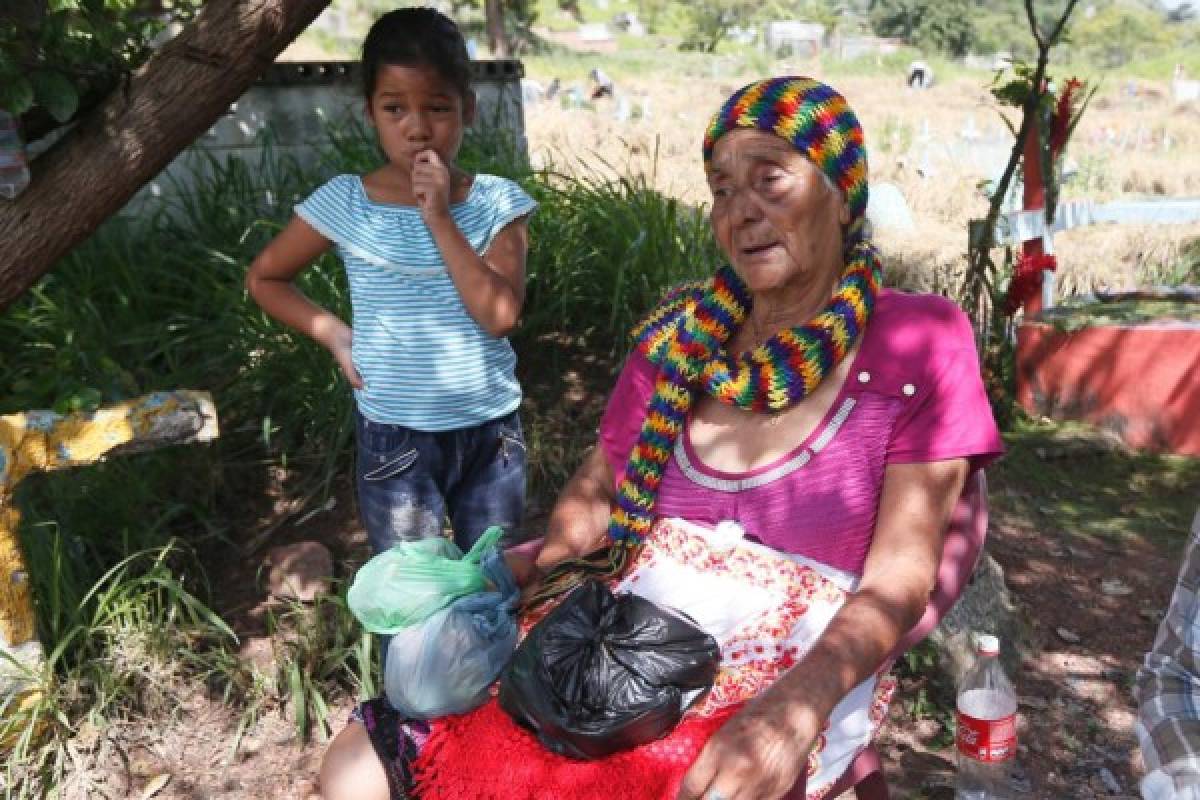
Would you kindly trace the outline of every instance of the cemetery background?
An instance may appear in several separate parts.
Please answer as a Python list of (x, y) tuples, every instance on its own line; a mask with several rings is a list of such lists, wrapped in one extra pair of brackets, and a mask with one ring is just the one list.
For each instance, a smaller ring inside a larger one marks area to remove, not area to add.
[[(798, 71), (817, 75), (841, 88), (860, 112), (868, 134), (874, 179), (895, 185), (913, 223), (878, 230), (892, 284), (953, 293), (963, 270), (967, 219), (986, 206), (976, 185), (996, 172), (1009, 147), (986, 87), (988, 72), (931, 58), (939, 79), (930, 90), (908, 90), (903, 76), (914, 51), (875, 52), (847, 62), (828, 55), (778, 60), (738, 41), (714, 54), (676, 51), (673, 40), (600, 32), (610, 16), (634, 5), (584, 4), (586, 31), (571, 44), (611, 50), (601, 55), (567, 51), (524, 55), (526, 76), (546, 87), (559, 78), (560, 96), (527, 105), (525, 121), (532, 165), (574, 177), (544, 199), (544, 235), (532, 245), (560, 263), (568, 251), (554, 237), (601, 217), (633, 216), (604, 229), (595, 259), (577, 262), (579, 284), (608, 280), (591, 269), (647, 273), (656, 257), (634, 252), (640, 226), (654, 239), (673, 223), (658, 201), (702, 208), (707, 198), (698, 158), (699, 133), (710, 112), (731, 89), (766, 72)], [(365, 553), (348, 488), (335, 472), (322, 491), (300, 490), (305, 472), (323, 469), (299, 460), (247, 468), (260, 476), (246, 486), (267, 498), (218, 518), (204, 518), (197, 496), (153, 524), (211, 531), (197, 540), (208, 553), (209, 600), (241, 637), (224, 651), (235, 662), (200, 662), (205, 681), (177, 657), (145, 657), (163, 642), (130, 642), (103, 657), (140, 675), (139, 701), (131, 711), (102, 708), (72, 719), (64, 750), (65, 796), (308, 797), (312, 792), (320, 741), (305, 743), (297, 728), (321, 735), (317, 712), (336, 730), (354, 696), (371, 688), (348, 677), (370, 659), (335, 596), (308, 607), (267, 595), (266, 585), (288, 555), (262, 551), (275, 543), (320, 542), (333, 552), (336, 578), (346, 580)], [(1012, 453), (993, 473), (992, 549), (1032, 631), (1021, 678), (1024, 777), (1036, 797), (1133, 796), (1137, 757), (1130, 732), (1129, 680), (1169, 594), (1174, 557), (1192, 511), (1200, 469), (1194, 461), (1135, 454), (1086, 429), (1027, 419), (1008, 435)], [(1176, 102), (1168, 75), (1132, 73), (1107, 79), (1072, 143), (1075, 176), (1063, 198), (1200, 197), (1200, 110), (1194, 101)], [(603, 304), (586, 308), (592, 318), (546, 323), (548, 303), (530, 302), (538, 337), (522, 340), (535, 461), (536, 516), (592, 431), (619, 354), (617, 310)], [(1117, 226), (1068, 232), (1059, 237), (1060, 287), (1067, 293), (1196, 280), (1198, 224), (1171, 227)], [(884, 749), (899, 797), (943, 797), (952, 768), (945, 740), (946, 696), (933, 685), (918, 652), (908, 665), (906, 701), (895, 706)], [(74, 491), (104, 483), (61, 484), (32, 495), (27, 521), (41, 535), (80, 526), (60, 509)], [(214, 239), (247, 236), (229, 209), (249, 196), (227, 188), (203, 206)], [(293, 49), (291, 57), (317, 58), (346, 55), (329, 26), (319, 26)], [(612, 99), (589, 100), (588, 72), (599, 64), (618, 89)], [(677, 234), (683, 255), (704, 264), (703, 223)], [(153, 469), (213, 469), (202, 456), (155, 457)], [(235, 449), (254, 437), (286, 436), (282, 422), (267, 418), (259, 430), (234, 432)], [(268, 325), (245, 333), (247, 342), (275, 336)], [(202, 652), (202, 635), (187, 631), (182, 641)], [(359, 144), (347, 137), (336, 142), (344, 155)], [(319, 353), (304, 365), (321, 379)], [(109, 235), (98, 246), (117, 252), (122, 246)], [(250, 176), (231, 168), (226, 177), (253, 184)], [(336, 409), (323, 409), (319, 422), (336, 419)], [(124, 368), (103, 372), (120, 384)], [(52, 540), (71, 548), (69, 535)]]

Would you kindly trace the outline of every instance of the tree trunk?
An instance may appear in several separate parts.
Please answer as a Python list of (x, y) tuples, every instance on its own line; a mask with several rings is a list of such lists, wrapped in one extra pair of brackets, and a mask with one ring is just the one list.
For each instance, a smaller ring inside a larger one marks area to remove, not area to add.
[(510, 58), (511, 53), (511, 46), (505, 31), (504, 18), (504, 0), (485, 0), (485, 20), (488, 42), (493, 58), (502, 59)]
[(0, 201), (0, 312), (28, 289), (66, 253), (81, 242), (218, 119), (273, 60), (328, 4), (330, 0), (207, 0), (194, 20), (174, 39), (166, 44), (127, 82), (117, 87), (104, 102), (81, 118), (69, 136), (32, 164), (32, 182), (14, 201)]

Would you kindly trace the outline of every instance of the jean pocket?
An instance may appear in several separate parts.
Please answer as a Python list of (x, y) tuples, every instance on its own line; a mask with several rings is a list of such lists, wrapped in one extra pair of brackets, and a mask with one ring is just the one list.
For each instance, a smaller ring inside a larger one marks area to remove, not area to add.
[(506, 430), (502, 430), (499, 435), (500, 448), (503, 450), (515, 449), (521, 452), (526, 452), (526, 446), (520, 431), (514, 432)]
[(511, 418), (503, 420), (496, 425), (497, 437), (497, 453), (507, 461), (511, 456), (516, 455), (524, 456), (527, 451), (519, 418), (514, 414)]
[(379, 424), (362, 419), (359, 433), (359, 458), (361, 462), (361, 472), (363, 479), (371, 481), (380, 481), (393, 478), (411, 467), (418, 459), (419, 453), (413, 442), (409, 430), (401, 426)]
[(392, 457), (384, 456), (376, 456), (371, 459), (371, 468), (363, 472), (364, 481), (382, 481), (392, 479), (410, 468), (417, 461), (419, 454), (415, 447), (405, 447)]

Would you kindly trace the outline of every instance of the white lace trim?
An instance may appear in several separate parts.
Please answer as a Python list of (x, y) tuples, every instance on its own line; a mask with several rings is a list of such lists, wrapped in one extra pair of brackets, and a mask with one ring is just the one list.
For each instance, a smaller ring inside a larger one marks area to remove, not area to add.
[(687, 456), (683, 432), (676, 439), (673, 456), (684, 474), (691, 482), (709, 489), (730, 493), (734, 493), (767, 485), (805, 466), (814, 456), (829, 444), (846, 421), (856, 404), (854, 397), (847, 397), (826, 426), (811, 445), (793, 457), (775, 467), (760, 474), (738, 479), (724, 479), (705, 474), (696, 468)]
[(296, 214), (323, 236), (341, 247), (349, 253), (373, 265), (405, 274), (415, 276), (433, 276), (446, 273), (446, 269), (443, 264), (431, 267), (412, 267), (393, 262), (379, 256), (359, 245), (338, 234), (323, 223), (297, 208)]

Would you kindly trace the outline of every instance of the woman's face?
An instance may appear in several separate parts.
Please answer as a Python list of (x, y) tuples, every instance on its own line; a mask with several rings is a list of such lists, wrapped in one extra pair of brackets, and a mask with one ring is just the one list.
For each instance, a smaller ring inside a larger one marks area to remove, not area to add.
[(850, 221), (850, 210), (841, 192), (831, 185), (820, 170), (782, 138), (767, 132), (746, 129), (730, 132), (716, 142), (707, 177), (713, 197), (711, 221), (717, 242), (751, 292), (772, 291), (791, 287), (824, 291), (842, 272), (842, 226)]

